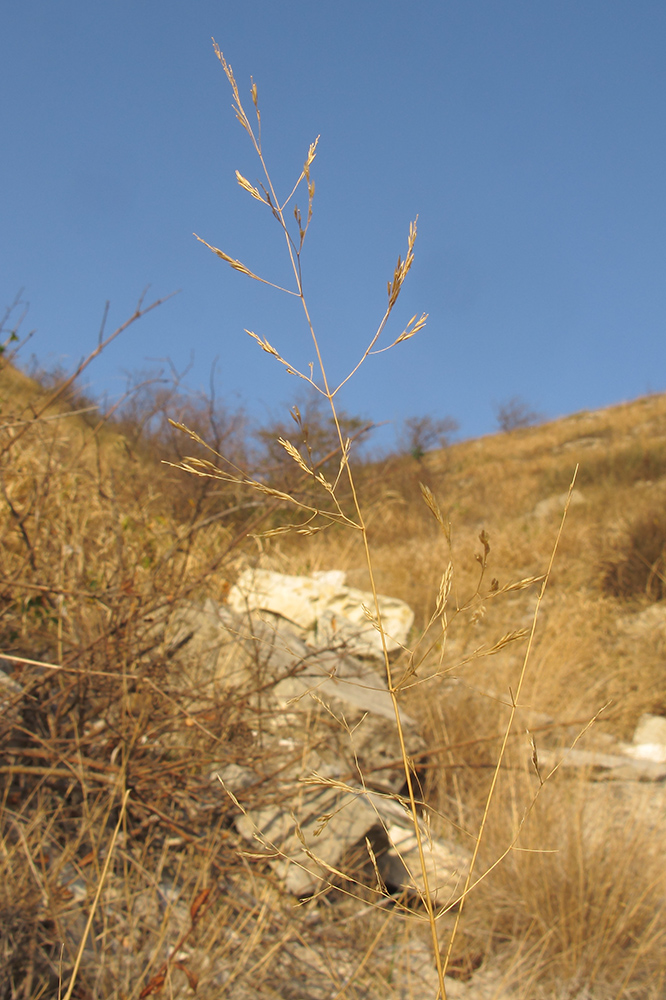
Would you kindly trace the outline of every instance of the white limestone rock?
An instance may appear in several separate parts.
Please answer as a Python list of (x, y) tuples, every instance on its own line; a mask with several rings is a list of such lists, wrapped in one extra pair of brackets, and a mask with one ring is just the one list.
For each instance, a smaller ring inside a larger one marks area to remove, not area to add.
[[(344, 586), (344, 574), (332, 573), (305, 580), (272, 574), (258, 576), (264, 591), (248, 590), (227, 605), (184, 603), (171, 610), (163, 641), (170, 668), (170, 691), (189, 712), (205, 711), (208, 702), (238, 695), (245, 707), (247, 726), (261, 734), (263, 754), (248, 753), (248, 763), (219, 761), (208, 773), (242, 804), (234, 824), (241, 835), (266, 853), (275, 872), (288, 890), (299, 897), (315, 893), (358, 845), (365, 852), (364, 837), (377, 841), (376, 860), (384, 883), (419, 894), (425, 891), (413, 825), (400, 797), (405, 780), (393, 706), (383, 666), (352, 655), (348, 645), (339, 643), (317, 648), (311, 641), (314, 620), (322, 605), (357, 608), (367, 596)], [(448, 841), (430, 839), (425, 827), (422, 831), (430, 894), (440, 903), (454, 896), (461, 872), (467, 869), (468, 855)], [(409, 755), (420, 755), (425, 748), (416, 722), (400, 711), (403, 733)], [(275, 594), (267, 584), (289, 583)], [(405, 636), (414, 615), (407, 609)], [(367, 636), (355, 637), (365, 652)]]
[[(248, 569), (242, 573), (229, 595), (228, 603), (232, 610), (240, 614), (255, 610), (278, 615), (297, 626), (304, 640), (314, 648), (343, 647), (352, 654), (379, 658), (383, 656), (381, 634), (367, 616), (364, 607), (374, 615), (374, 601), (371, 593), (347, 587), (343, 571), (317, 572), (310, 577), (292, 576), (261, 569)], [(414, 620), (414, 613), (404, 601), (383, 595), (378, 598), (388, 652), (393, 652), (405, 644)]]

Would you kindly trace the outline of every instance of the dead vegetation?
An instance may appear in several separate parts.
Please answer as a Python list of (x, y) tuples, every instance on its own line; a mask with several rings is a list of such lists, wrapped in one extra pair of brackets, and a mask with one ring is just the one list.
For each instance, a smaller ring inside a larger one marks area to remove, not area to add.
[[(232, 489), (194, 497), (189, 509), (174, 471), (127, 447), (127, 437), (108, 423), (94, 427), (55, 403), (40, 412), (43, 390), (6, 364), (2, 372), (2, 656), (2, 946), (5, 998), (53, 996), (69, 984), (97, 889), (102, 890), (82, 952), (73, 997), (145, 996), (166, 986), (184, 996), (198, 979), (198, 996), (272, 996), (329, 996), (336, 983), (350, 996), (385, 995), (391, 974), (396, 984), (403, 948), (423, 949), (419, 929), (390, 909), (371, 907), (354, 925), (354, 901), (328, 896), (296, 910), (260, 860), (245, 858), (231, 822), (234, 809), (208, 776), (221, 761), (260, 764), (261, 752), (247, 724), (249, 690), (188, 710), (192, 695), (174, 685), (155, 621), (182, 598), (222, 600), (240, 565), (257, 560), (256, 546), (242, 547), (240, 513), (221, 516), (241, 503)], [(462, 982), (478, 965), (503, 967), (504, 989), (530, 982), (534, 997), (558, 981), (588, 984), (592, 996), (659, 996), (658, 954), (664, 943), (663, 894), (653, 832), (637, 825), (596, 841), (604, 847), (590, 853), (579, 836), (581, 808), (570, 779), (557, 778), (545, 790), (519, 845), (470, 897), (451, 967)], [(627, 738), (642, 710), (663, 711), (661, 632), (626, 630), (662, 593), (645, 585), (654, 572), (654, 558), (637, 586), (609, 596), (608, 567), (639, 545), (621, 512), (632, 509), (632, 526), (654, 515), (664, 486), (660, 481), (619, 486), (599, 477), (571, 510), (561, 558), (544, 609), (529, 679), (492, 814), (482, 866), (493, 864), (535, 789), (524, 729), (529, 727), (538, 748), (575, 737), (604, 704), (611, 703), (583, 740), (592, 747), (606, 733)], [(566, 447), (583, 420), (604, 428), (604, 448), (623, 454), (638, 425), (660, 435), (666, 400), (653, 397), (613, 410), (461, 445), (417, 462), (409, 457), (364, 470), (380, 590), (407, 599), (426, 624), (446, 553), (417, 492), (416, 466), (451, 513), (460, 596), (476, 588), (479, 524), (491, 525), (488, 574), (500, 583), (539, 573), (557, 526), (557, 514), (539, 520), (533, 513), (544, 487), (584, 457)], [(408, 692), (409, 711), (421, 718), (429, 749), (417, 766), (424, 793), (447, 829), (468, 845), (477, 827), (505, 724), (515, 651), (479, 657), (508, 628), (530, 623), (535, 586), (493, 597), (489, 590), (465, 611), (452, 611), (443, 659), (445, 678), (422, 679)], [(359, 586), (367, 583), (357, 547), (336, 530), (308, 539), (265, 540), (260, 564), (294, 572), (330, 567), (348, 569)], [(486, 475), (504, 488), (477, 492), (470, 484)], [(426, 988), (412, 969), (413, 996)], [(390, 941), (397, 965), (387, 972)], [(241, 515), (256, 521), (255, 507)]]

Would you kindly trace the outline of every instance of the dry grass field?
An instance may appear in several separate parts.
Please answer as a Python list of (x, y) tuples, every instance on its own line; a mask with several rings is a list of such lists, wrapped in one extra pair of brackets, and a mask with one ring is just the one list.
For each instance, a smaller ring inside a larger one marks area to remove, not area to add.
[[(301, 906), (284, 892), (264, 859), (249, 855), (233, 826), (234, 805), (209, 775), (213, 761), (267, 766), (248, 726), (248, 691), (191, 706), (191, 694), (175, 682), (155, 623), (181, 601), (223, 600), (240, 569), (252, 564), (291, 573), (343, 568), (354, 585), (369, 586), (360, 537), (335, 525), (320, 534), (256, 536), (260, 528), (279, 526), (285, 514), (271, 496), (250, 506), (234, 485), (189, 476), (161, 462), (154, 439), (148, 451), (137, 429), (76, 411), (76, 396), (49, 403), (48, 392), (6, 362), (0, 374), (1, 610), (2, 686), (0, 836), (0, 995), (4, 998), (189, 996), (212, 997), (435, 997), (438, 985), (422, 906), (329, 890)], [(577, 478), (479, 852), (476, 884), (459, 916), (446, 979), (451, 997), (662, 997), (665, 938), (663, 837), (658, 786), (643, 787), (640, 800), (589, 773), (535, 771), (528, 728), (538, 754), (563, 744), (603, 751), (612, 740), (629, 740), (642, 712), (666, 713), (663, 667), (665, 632), (658, 619), (666, 576), (666, 397), (652, 396), (612, 408), (452, 446), (421, 458), (396, 457), (358, 471), (379, 592), (405, 599), (416, 611), (410, 681), (403, 698), (422, 728), (428, 749), (417, 767), (434, 828), (472, 848), (479, 830), (527, 640), (502, 638), (531, 628), (539, 582), (508, 590), (508, 585), (542, 576), (549, 562), (575, 467)], [(429, 624), (449, 557), (455, 566), (446, 627)], [(451, 547), (423, 500), (419, 483), (428, 485), (451, 525)], [(456, 916), (453, 910), (439, 917), (443, 954)], [(162, 439), (166, 460), (182, 458)]]

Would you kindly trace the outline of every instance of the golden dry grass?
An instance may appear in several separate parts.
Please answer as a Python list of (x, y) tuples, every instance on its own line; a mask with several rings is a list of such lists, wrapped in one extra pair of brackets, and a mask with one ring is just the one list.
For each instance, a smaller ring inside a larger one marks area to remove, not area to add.
[[(394, 915), (373, 946), (387, 916), (369, 911), (352, 941), (343, 930), (354, 906), (325, 904), (314, 934), (306, 913), (293, 911), (261, 866), (238, 865), (238, 841), (199, 777), (209, 759), (245, 759), (253, 752), (243, 725), (243, 705), (208, 706), (201, 731), (174, 705), (158, 650), (151, 650), (144, 624), (155, 609), (183, 594), (223, 599), (228, 583), (246, 559), (291, 572), (344, 567), (361, 587), (367, 583), (358, 546), (335, 529), (306, 540), (280, 537), (221, 556), (239, 532), (217, 520), (196, 531), (169, 499), (177, 472), (134, 458), (113, 429), (94, 432), (80, 418), (44, 414), (3, 461), (2, 652), (68, 668), (52, 671), (15, 661), (12, 676), (25, 688), (3, 720), (2, 901), (7, 997), (50, 995), (60, 978), (66, 985), (80, 941), (75, 939), (98, 879), (127, 781), (133, 791), (95, 926), (95, 945), (84, 949), (79, 981), (84, 996), (133, 996), (161, 976), (187, 991), (187, 974), (200, 976), (199, 995), (217, 995), (205, 969), (224, 963), (238, 996), (269, 995), (275, 959), (287, 939), (315, 943), (330, 934), (352, 977), (370, 951), (347, 995), (386, 987), (388, 945), (414, 933)], [(506, 850), (535, 790), (526, 725), (540, 747), (571, 742), (603, 705), (612, 702), (579, 745), (602, 746), (604, 733), (628, 739), (641, 712), (665, 710), (659, 682), (665, 640), (658, 628), (640, 628), (640, 612), (654, 604), (651, 587), (622, 597), (605, 592), (607, 564), (631, 551), (633, 527), (659, 506), (663, 483), (636, 481), (633, 467), (619, 485), (621, 457), (639, 434), (646, 449), (656, 451), (666, 399), (654, 397), (591, 416), (454, 446), (445, 453), (363, 470), (379, 590), (405, 598), (426, 622), (448, 554), (416, 489), (424, 477), (450, 510), (458, 575), (444, 655), (436, 646), (425, 659), (416, 681), (441, 662), (446, 676), (416, 684), (408, 693), (409, 710), (421, 716), (430, 750), (418, 773), (440, 832), (471, 842), (480, 818), (522, 649), (516, 644), (491, 657), (466, 657), (531, 620), (536, 586), (491, 597), (486, 586), (477, 597), (479, 529), (490, 531), (490, 553), (486, 579), (505, 583), (542, 571), (557, 528), (557, 512), (535, 517), (533, 511), (568, 474), (575, 459), (564, 446), (582, 423), (604, 428), (605, 468), (613, 473), (580, 489), (585, 501), (572, 507), (537, 638), (533, 660), (491, 815), (482, 865)], [(483, 961), (504, 968), (505, 985), (535, 996), (566, 983), (588, 984), (592, 996), (659, 996), (664, 927), (655, 834), (639, 826), (598, 835), (603, 851), (583, 846), (581, 792), (562, 774), (545, 787), (518, 845), (538, 852), (514, 851), (470, 897), (454, 956), (454, 970)], [(242, 906), (217, 889), (187, 940), (182, 968), (164, 965), (165, 941), (189, 930), (188, 906), (221, 878), (235, 880), (245, 894)], [(28, 419), (37, 388), (6, 367), (2, 424)], [(147, 751), (145, 737), (182, 730), (188, 734), (188, 753)], [(177, 915), (163, 897), (170, 879), (180, 885)], [(488, 471), (496, 487), (465, 501)], [(303, 957), (298, 951), (279, 966), (293, 974)], [(113, 732), (102, 742), (93, 729), (100, 718)], [(234, 491), (214, 503), (234, 505)], [(25, 396), (10, 390), (15, 376)], [(94, 956), (107, 955), (104, 972)]]
[[(409, 709), (423, 718), (432, 752), (422, 773), (427, 798), (444, 817), (439, 828), (449, 834), (452, 824), (473, 842), (504, 728), (523, 650), (514, 645), (492, 657), (465, 659), (512, 629), (530, 625), (537, 588), (497, 596), (480, 595), (459, 613), (476, 589), (480, 529), (488, 530), (491, 548), (487, 577), (504, 583), (542, 573), (557, 531), (568, 484), (578, 463), (576, 488), (581, 501), (572, 505), (545, 600), (513, 737), (492, 812), (483, 862), (488, 866), (506, 849), (536, 790), (526, 727), (541, 747), (570, 744), (603, 709), (577, 746), (606, 751), (609, 739), (629, 740), (642, 712), (664, 713), (663, 660), (666, 638), (660, 619), (645, 614), (660, 597), (666, 536), (660, 534), (666, 473), (662, 460), (666, 413), (666, 397), (652, 396), (595, 413), (578, 414), (546, 425), (455, 445), (420, 464), (406, 458), (364, 473), (371, 504), (370, 524), (378, 589), (406, 599), (417, 611), (422, 628), (430, 616), (448, 554), (436, 526), (422, 505), (416, 480), (428, 481), (451, 517), (457, 580), (442, 665), (445, 675), (410, 691)], [(659, 847), (665, 830), (650, 825), (642, 801), (625, 829), (612, 811), (601, 819), (593, 847), (581, 837), (582, 802), (598, 790), (585, 784), (579, 788), (571, 777), (552, 778), (523, 836), (530, 851), (512, 852), (470, 900), (466, 921), (472, 949), (503, 955), (506, 988), (534, 996), (552, 996), (569, 988), (593, 997), (660, 996), (663, 986), (661, 955), (666, 931), (665, 888)], [(280, 548), (279, 559), (292, 573), (312, 567), (347, 568), (355, 584), (367, 585), (359, 549), (331, 534)], [(609, 578), (628, 585), (610, 587)], [(439, 648), (430, 657), (439, 663)]]

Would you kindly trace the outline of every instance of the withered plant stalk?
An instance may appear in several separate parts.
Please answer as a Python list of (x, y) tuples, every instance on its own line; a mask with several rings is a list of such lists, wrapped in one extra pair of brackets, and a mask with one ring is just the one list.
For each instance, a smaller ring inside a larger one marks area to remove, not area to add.
[[(235, 116), (248, 135), (261, 164), (265, 182), (255, 186), (236, 170), (237, 183), (270, 212), (283, 233), (295, 285), (290, 288), (268, 280), (225, 251), (194, 236), (238, 273), (299, 299), (316, 356), (317, 373), (312, 364), (303, 372), (265, 337), (250, 330), (245, 331), (263, 351), (271, 355), (290, 374), (296, 376), (327, 400), (338, 439), (340, 462), (333, 482), (289, 440), (280, 437), (278, 441), (303, 474), (318, 486), (323, 502), (309, 502), (285, 489), (281, 491), (262, 480), (243, 474), (183, 423), (174, 423), (198, 444), (208, 448), (218, 461), (190, 457), (176, 466), (197, 476), (211, 477), (237, 486), (244, 486), (305, 515), (305, 520), (265, 532), (265, 536), (289, 530), (308, 535), (336, 523), (360, 533), (374, 606), (363, 610), (381, 637), (385, 675), (395, 717), (409, 805), (417, 846), (424, 889), (418, 891), (427, 915), (439, 983), (439, 997), (446, 1000), (445, 977), (452, 941), (449, 945), (446, 961), (442, 960), (437, 919), (450, 907), (437, 911), (433, 899), (424, 850), (424, 835), (420, 813), (424, 806), (417, 794), (415, 771), (406, 746), (398, 698), (403, 691), (417, 683), (416, 672), (426, 655), (413, 653), (407, 668), (401, 670), (399, 678), (391, 663), (379, 600), (367, 527), (350, 458), (351, 441), (344, 436), (336, 396), (370, 357), (392, 349), (416, 335), (426, 324), (427, 314), (413, 315), (400, 334), (385, 345), (379, 345), (413, 263), (417, 229), (416, 219), (410, 224), (405, 259), (399, 258), (387, 286), (387, 302), (384, 314), (357, 362), (338, 384), (330, 383), (322, 347), (314, 328), (302, 283), (302, 251), (312, 217), (315, 186), (311, 168), (316, 157), (319, 137), (310, 145), (301, 173), (285, 200), (278, 198), (262, 149), (260, 110), (256, 83), (250, 84), (254, 113), (252, 121), (243, 104), (234, 73), (215, 41), (213, 46), (231, 87)], [(439, 620), (444, 635), (447, 627), (446, 611), (452, 584), (452, 566), (450, 562), (442, 578), (436, 605), (429, 627)], [(442, 530), (450, 548), (450, 530), (431, 491), (423, 487), (423, 498)], [(501, 753), (477, 838), (472, 867), (475, 861), (502, 759)], [(339, 484), (345, 477), (351, 499), (351, 515), (343, 506), (339, 496)], [(303, 214), (294, 200), (303, 183), (307, 192), (307, 209)], [(496, 648), (527, 636), (529, 629), (505, 635)], [(483, 579), (489, 547), (484, 531), (480, 536), (485, 555), (478, 557)], [(503, 590), (530, 586), (538, 578), (530, 578)], [(471, 869), (461, 899), (467, 895), (472, 877)], [(298, 425), (302, 421), (297, 406), (292, 413)], [(504, 740), (504, 749), (513, 720), (511, 715)], [(530, 645), (527, 651), (520, 682), (524, 676)], [(293, 215), (294, 223), (288, 223), (288, 209)]]

